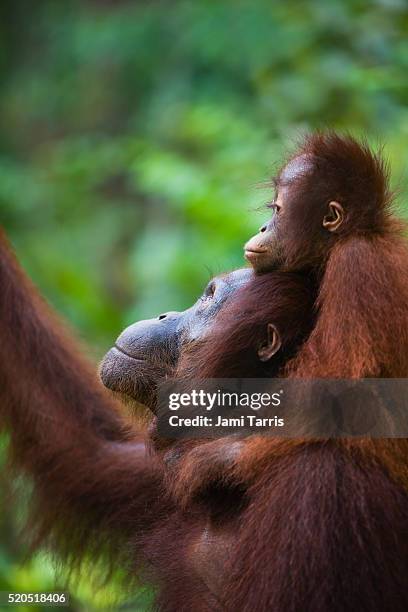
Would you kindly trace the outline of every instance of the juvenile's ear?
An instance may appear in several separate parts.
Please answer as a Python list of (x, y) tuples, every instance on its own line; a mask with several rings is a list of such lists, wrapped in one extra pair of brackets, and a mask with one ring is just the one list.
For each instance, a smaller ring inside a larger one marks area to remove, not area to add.
[(331, 232), (333, 232), (337, 230), (343, 222), (345, 214), (342, 206), (339, 202), (335, 201), (331, 201), (328, 205), (328, 213), (324, 216), (322, 224), (324, 228)]
[(276, 353), (280, 348), (282, 343), (280, 335), (277, 329), (273, 324), (269, 323), (267, 326), (267, 338), (266, 342), (262, 343), (258, 349), (258, 356), (260, 361), (265, 362), (271, 359)]

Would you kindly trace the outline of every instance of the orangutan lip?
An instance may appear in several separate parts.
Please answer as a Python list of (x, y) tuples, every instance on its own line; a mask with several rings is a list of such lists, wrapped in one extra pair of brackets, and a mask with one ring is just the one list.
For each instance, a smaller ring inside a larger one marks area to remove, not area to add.
[(134, 356), (129, 353), (121, 347), (119, 345), (115, 344), (113, 348), (127, 357), (133, 360), (139, 362), (141, 362), (146, 361), (143, 358)]
[(257, 256), (266, 252), (266, 249), (252, 250), (254, 249), (245, 249), (244, 257), (247, 259), (255, 258)]

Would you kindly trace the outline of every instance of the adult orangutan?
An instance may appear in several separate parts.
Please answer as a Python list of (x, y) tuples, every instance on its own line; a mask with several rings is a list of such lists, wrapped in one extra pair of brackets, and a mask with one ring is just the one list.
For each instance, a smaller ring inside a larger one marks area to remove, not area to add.
[[(142, 572), (158, 588), (157, 606), (165, 611), (257, 608), (257, 601), (246, 596), (225, 602), (220, 584), (229, 580), (227, 568), (223, 575), (213, 574), (226, 550), (231, 548), (241, 522), (240, 511), (251, 502), (245, 488), (232, 482), (208, 491), (204, 502), (187, 509), (175, 496), (162, 461), (149, 446), (149, 435), (144, 431), (136, 429), (104, 389), (61, 326), (33, 288), (18, 265), (3, 236), (0, 242), (0, 425), (9, 435), (11, 469), (30, 477), (34, 491), (29, 505), (31, 545), (42, 546), (55, 553), (70, 567), (76, 567), (85, 556), (96, 561), (102, 557), (125, 569), (130, 581)], [(136, 324), (122, 334), (102, 365), (102, 377), (109, 386), (153, 406), (156, 382), (174, 371), (182, 353), (192, 343), (211, 333), (211, 328), (219, 313), (235, 299), (254, 273), (247, 269), (216, 277), (195, 305), (183, 313), (168, 313), (153, 320)], [(264, 314), (268, 323), (256, 329), (246, 345), (262, 374), (278, 375), (286, 357), (291, 356), (310, 330), (313, 318), (314, 287), (304, 275), (272, 273), (275, 279), (277, 302), (265, 305)], [(215, 513), (218, 524), (211, 524)], [(246, 361), (240, 374), (245, 375)]]
[[(406, 439), (280, 440), (256, 436), (239, 443), (235, 440), (219, 440), (194, 449), (180, 458), (174, 474), (174, 491), (179, 500), (187, 505), (203, 496), (206, 488), (230, 478), (239, 482), (252, 482), (259, 495), (266, 514), (286, 488), (289, 500), (278, 519), (260, 521), (265, 531), (248, 522), (246, 556), (254, 566), (258, 561), (255, 551), (266, 541), (277, 551), (286, 543), (290, 552), (287, 556), (272, 552), (266, 566), (259, 562), (259, 572), (263, 580), (280, 583), (277, 591), (259, 597), (258, 604), (264, 610), (402, 610), (408, 606), (408, 594), (399, 569), (408, 570), (408, 539), (401, 529), (408, 482), (408, 444)], [(286, 376), (305, 378), (408, 377), (408, 253), (403, 223), (393, 215), (387, 168), (379, 154), (373, 154), (366, 145), (334, 133), (309, 135), (275, 178), (277, 193), (271, 206), (275, 211), (273, 218), (245, 245), (246, 257), (260, 276), (271, 270), (303, 272), (316, 280), (319, 290), (316, 306), (317, 319), (312, 333), (285, 369)], [(240, 305), (235, 303), (221, 315), (209, 339), (196, 348), (193, 363), (179, 363), (179, 376), (218, 378), (224, 372), (233, 372), (239, 353), (228, 340), (235, 334)], [(241, 337), (249, 336), (253, 326), (262, 324), (262, 309), (256, 307), (275, 299), (265, 277), (249, 320), (241, 319), (239, 333)], [(237, 593), (255, 594), (258, 584), (242, 569), (240, 577), (229, 581), (225, 594), (233, 600)], [(397, 499), (380, 486), (373, 498), (379, 473), (395, 483), (402, 497), (392, 520), (386, 517), (388, 501)], [(397, 564), (388, 554), (390, 542), (400, 541)], [(292, 518), (299, 503), (298, 532), (293, 531)], [(302, 514), (314, 496), (315, 514)], [(250, 294), (250, 284), (242, 290), (243, 299)], [(385, 537), (379, 549), (373, 542)], [(261, 472), (266, 479), (258, 490)], [(307, 556), (313, 571), (303, 562)], [(310, 465), (315, 465), (314, 476), (309, 471)], [(239, 540), (240, 555), (245, 544)]]
[[(34, 535), (69, 561), (76, 561), (85, 553), (96, 555), (106, 552), (135, 574), (141, 563), (158, 588), (158, 605), (163, 611), (227, 610), (291, 612), (405, 611), (408, 607), (407, 579), (408, 555), (407, 441), (403, 440), (270, 440), (219, 440), (192, 447), (175, 462), (170, 449), (164, 456), (146, 452), (146, 435), (133, 429), (94, 380), (89, 368), (78, 356), (25, 281), (4, 244), (0, 252), (0, 329), (1, 420), (10, 433), (13, 464), (33, 478), (36, 503), (33, 510)], [(280, 264), (281, 270), (251, 277), (250, 271), (224, 278), (205, 292), (200, 301), (182, 317), (171, 314), (158, 322), (144, 323), (128, 330), (101, 367), (103, 380), (112, 388), (154, 405), (155, 380), (174, 372), (179, 376), (203, 372), (203, 355), (212, 354), (211, 366), (204, 374), (243, 376), (257, 359), (268, 376), (280, 375), (300, 345), (301, 356), (321, 324), (324, 309), (321, 305), (313, 335), (302, 345), (313, 323), (314, 275), (323, 284), (320, 266), (301, 266), (301, 275)], [(367, 340), (378, 363), (393, 328), (395, 343), (401, 338), (376, 302), (364, 320), (361, 310), (355, 324), (346, 317), (341, 301), (325, 328), (321, 344), (340, 328), (352, 351), (349, 362), (339, 362), (338, 376), (360, 375), (358, 355), (368, 355)], [(377, 299), (378, 275), (386, 280), (386, 294), (396, 308), (396, 322), (404, 321), (406, 289), (402, 272), (406, 246), (387, 220), (387, 231), (373, 231), (373, 242), (388, 242), (390, 256), (383, 247), (384, 267), (372, 274), (373, 253), (367, 270), (369, 295)], [(362, 263), (353, 268), (353, 251), (359, 261), (362, 246), (350, 250), (348, 242), (344, 242), (345, 274), (362, 273)], [(355, 308), (365, 296), (354, 276), (348, 279), (350, 304)], [(402, 354), (396, 346), (395, 373), (403, 370)], [(330, 376), (333, 364), (328, 360), (321, 368)], [(366, 241), (371, 245), (369, 233), (350, 237)], [(392, 363), (388, 356), (381, 371), (387, 372)], [(323, 270), (326, 276), (336, 243)], [(252, 324), (246, 327), (245, 312)], [(221, 335), (228, 328), (234, 335)], [(243, 371), (236, 366), (244, 359)], [(373, 347), (377, 336), (380, 349)]]
[[(350, 378), (381, 377), (408, 378), (408, 250), (404, 224), (392, 214), (392, 196), (389, 186), (389, 170), (380, 155), (371, 151), (367, 145), (350, 137), (328, 132), (309, 135), (285, 164), (274, 180), (276, 195), (270, 206), (274, 211), (273, 217), (245, 246), (246, 257), (264, 283), (258, 284), (257, 298), (251, 302), (251, 282), (244, 288), (240, 299), (248, 303), (246, 310), (251, 312), (251, 316), (239, 318), (240, 303), (235, 303), (223, 312), (212, 332), (210, 341), (201, 343), (195, 350), (194, 360), (189, 365), (182, 359), (179, 365), (179, 376), (215, 378), (224, 372), (233, 376), (234, 364), (240, 363), (238, 344), (230, 341), (232, 336), (249, 337), (252, 329), (263, 322), (262, 305), (276, 298), (270, 289), (267, 272), (274, 269), (286, 273), (295, 271), (315, 280), (318, 290), (316, 305), (316, 320), (312, 332), (295, 357), (285, 364), (285, 375), (296, 378)], [(262, 444), (267, 457), (270, 439), (262, 439)], [(196, 470), (196, 479), (205, 477), (201, 470)]]

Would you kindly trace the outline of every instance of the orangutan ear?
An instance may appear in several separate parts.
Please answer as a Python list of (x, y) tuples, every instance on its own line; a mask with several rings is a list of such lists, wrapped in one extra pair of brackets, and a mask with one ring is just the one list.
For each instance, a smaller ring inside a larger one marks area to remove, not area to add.
[(265, 362), (271, 359), (277, 352), (281, 346), (281, 338), (279, 333), (277, 329), (273, 324), (269, 323), (267, 326), (267, 338), (265, 342), (261, 344), (258, 350), (258, 357), (260, 361)]
[(328, 205), (329, 210), (328, 214), (324, 216), (322, 225), (326, 229), (331, 232), (333, 232), (337, 230), (343, 222), (345, 214), (342, 205), (336, 201), (331, 201)]

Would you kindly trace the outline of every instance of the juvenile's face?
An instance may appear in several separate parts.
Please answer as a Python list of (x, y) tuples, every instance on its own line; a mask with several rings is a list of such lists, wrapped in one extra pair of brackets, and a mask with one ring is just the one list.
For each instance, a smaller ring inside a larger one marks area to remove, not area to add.
[(260, 232), (253, 237), (244, 245), (245, 257), (257, 273), (264, 273), (281, 268), (288, 261), (288, 248), (293, 248), (293, 242), (300, 245), (309, 239), (306, 234), (312, 233), (310, 214), (305, 221), (303, 206), (302, 190), (308, 191), (307, 186), (307, 180), (313, 169), (312, 159), (307, 155), (301, 155), (289, 161), (274, 181), (275, 189), (275, 197), (270, 206), (273, 210), (273, 215), (269, 222), (260, 228)]
[(256, 272), (261, 273), (268, 272), (278, 268), (283, 263), (284, 257), (284, 252), (282, 242), (282, 229), (283, 221), (287, 214), (291, 199), (299, 179), (312, 168), (307, 156), (301, 156), (290, 161), (283, 169), (278, 178), (274, 180), (275, 188), (275, 197), (270, 206), (274, 212), (270, 221), (260, 228), (260, 232), (253, 237), (244, 245), (245, 257), (252, 266)]

